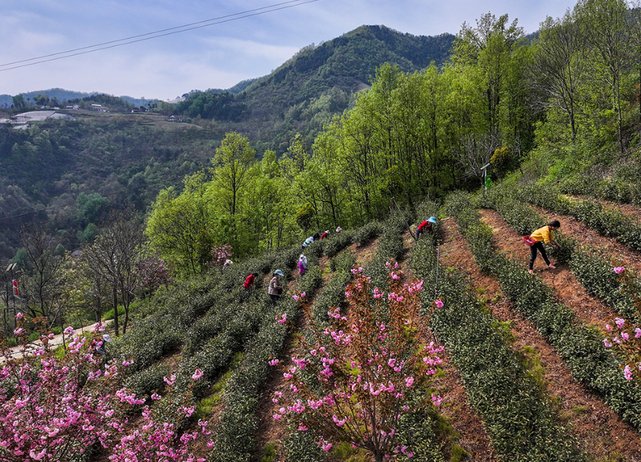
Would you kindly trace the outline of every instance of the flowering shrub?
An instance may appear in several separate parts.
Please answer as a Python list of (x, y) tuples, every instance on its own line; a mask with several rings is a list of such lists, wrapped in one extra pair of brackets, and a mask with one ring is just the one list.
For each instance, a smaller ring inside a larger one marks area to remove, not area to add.
[[(407, 457), (413, 456), (411, 449), (398, 443), (398, 425), (402, 416), (410, 411), (410, 404), (420, 390), (425, 390), (442, 361), (439, 355), (443, 349), (432, 342), (425, 343), (419, 316), (420, 300), (419, 295), (423, 286), (422, 281), (402, 282), (402, 272), (392, 266), (389, 272), (389, 289), (387, 293), (372, 285), (370, 278), (364, 274), (362, 268), (353, 269), (354, 279), (344, 292), (349, 307), (344, 313), (338, 308), (328, 310), (329, 322), (319, 334), (318, 342), (308, 348), (305, 357), (292, 357), (293, 365), (284, 374), (285, 388), (274, 393), (273, 401), (280, 406), (272, 419), (289, 421), (299, 432), (310, 432), (321, 449), (327, 453), (338, 441), (347, 441), (372, 453), (377, 462), (401, 453)], [(440, 404), (440, 397), (434, 395), (433, 402)]]
[(629, 381), (639, 377), (634, 375), (635, 370), (641, 371), (641, 327), (627, 322), (624, 318), (616, 317), (612, 323), (609, 323), (604, 326), (607, 334), (603, 341), (604, 348), (616, 350), (625, 358), (626, 363), (623, 367), (623, 375), (625, 380)]
[[(157, 393), (151, 395), (152, 402), (162, 400), (156, 408), (146, 405), (142, 408), (142, 422), (126, 433), (122, 433), (113, 448), (109, 460), (113, 462), (148, 461), (170, 461), (203, 462), (207, 459), (195, 455), (195, 447), (201, 439), (207, 439), (206, 446), (211, 449), (214, 442), (208, 437), (212, 434), (208, 427), (208, 421), (198, 420), (196, 429), (190, 431), (180, 432), (181, 422), (189, 419), (195, 414), (195, 407), (190, 398), (189, 390), (168, 395), (164, 398)], [(176, 381), (176, 375), (172, 374), (164, 377), (164, 381), (171, 393)], [(203, 376), (203, 371), (197, 368), (190, 377), (192, 381), (197, 383)], [(172, 412), (165, 416), (168, 409)]]
[[(32, 354), (28, 356), (25, 342), (23, 351), (24, 359), (16, 361), (5, 351), (3, 365), (0, 371), (0, 459), (9, 461), (36, 460), (71, 460), (85, 453), (97, 443), (107, 448), (126, 424), (125, 410), (140, 403), (124, 389), (119, 387), (119, 377), (124, 365), (113, 361), (103, 366), (102, 356), (98, 355), (95, 350), (101, 342), (96, 332), (95, 340), (74, 336), (68, 346), (68, 352), (62, 360), (57, 359), (48, 347), (49, 336), (41, 336), (42, 345)], [(25, 330), (21, 326), (23, 321), (19, 316), (17, 320), (16, 336), (24, 336)]]
[[(129, 361), (105, 361), (100, 333), (104, 329), (99, 325), (92, 336), (72, 336), (65, 355), (60, 359), (48, 346), (50, 335), (41, 336), (42, 345), (29, 354), (25, 342), (22, 359), (14, 359), (5, 351), (0, 372), (0, 460), (9, 461), (39, 460), (46, 461), (69, 461), (88, 456), (97, 451), (115, 451), (109, 459), (114, 461), (135, 460), (164, 460), (179, 461), (196, 460), (189, 450), (190, 444), (198, 437), (194, 432), (178, 435), (168, 421), (154, 418), (148, 407), (143, 410), (144, 425), (141, 430), (131, 430), (127, 415), (146, 401), (122, 386), (123, 370), (130, 365)], [(22, 319), (17, 317), (17, 335), (23, 336)], [(67, 335), (74, 335), (71, 327), (66, 329)], [(207, 429), (203, 422), (199, 435)], [(155, 457), (147, 458), (154, 451)], [(160, 399), (159, 394), (151, 398)]]
[(232, 257), (232, 246), (229, 244), (225, 244), (220, 246), (219, 246), (212, 249), (212, 262), (214, 266), (218, 267), (222, 267), (226, 261)]
[(149, 257), (138, 262), (136, 266), (140, 278), (139, 283), (140, 289), (146, 296), (156, 291), (162, 285), (168, 285), (171, 281), (168, 268), (164, 261), (157, 257)]

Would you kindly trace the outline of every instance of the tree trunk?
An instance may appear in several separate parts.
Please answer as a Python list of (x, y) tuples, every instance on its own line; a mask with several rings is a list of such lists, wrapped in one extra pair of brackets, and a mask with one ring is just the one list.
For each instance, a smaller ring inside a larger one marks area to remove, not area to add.
[(119, 334), (119, 325), (118, 306), (117, 293), (117, 289), (114, 285), (113, 290), (113, 296), (114, 318), (114, 323), (115, 335), (118, 336)]

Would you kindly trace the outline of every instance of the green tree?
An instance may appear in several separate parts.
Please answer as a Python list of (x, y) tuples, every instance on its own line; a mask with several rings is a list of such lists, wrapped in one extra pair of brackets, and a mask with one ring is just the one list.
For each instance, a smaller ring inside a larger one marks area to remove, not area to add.
[(161, 191), (155, 201), (150, 212), (145, 231), (151, 247), (179, 273), (186, 274), (198, 274), (206, 268), (211, 256), (211, 249), (215, 241), (214, 234), (215, 230), (211, 226), (214, 221), (210, 205), (206, 197), (206, 187), (205, 176), (202, 172), (186, 177), (184, 184), (184, 190), (178, 195), (175, 188), (171, 187)]
[(575, 143), (578, 128), (577, 119), (579, 89), (583, 76), (584, 69), (581, 52), (584, 47), (584, 41), (575, 15), (569, 12), (562, 19), (556, 20), (549, 17), (542, 23), (534, 60), (532, 67), (532, 80), (534, 84), (534, 90), (540, 94), (540, 104), (544, 109), (557, 108), (564, 112), (567, 117), (571, 133), (572, 142)]
[(601, 61), (606, 70), (607, 82), (611, 93), (612, 107), (616, 115), (616, 124), (617, 138), (620, 151), (624, 153), (625, 147), (623, 132), (622, 85), (623, 74), (627, 63), (627, 48), (629, 44), (627, 37), (627, 6), (624, 0), (580, 0), (575, 7), (575, 13), (580, 25), (583, 34), (596, 53), (597, 59)]
[(213, 173), (214, 182), (219, 189), (226, 192), (225, 197), (226, 206), (229, 212), (232, 216), (236, 214), (240, 195), (249, 183), (249, 175), (250, 169), (255, 161), (255, 152), (246, 137), (236, 132), (231, 132), (226, 134), (220, 145), (216, 150), (212, 163), (214, 168)]

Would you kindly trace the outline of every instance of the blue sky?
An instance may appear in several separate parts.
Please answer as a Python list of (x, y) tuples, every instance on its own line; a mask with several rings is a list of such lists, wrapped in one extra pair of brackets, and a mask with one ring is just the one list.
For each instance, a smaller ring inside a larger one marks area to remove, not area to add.
[[(528, 32), (533, 32), (547, 15), (558, 17), (575, 4), (575, 0), (319, 0), (308, 4), (174, 35), (19, 69), (0, 71), (0, 94), (13, 94), (56, 87), (79, 91), (96, 91), (138, 97), (170, 99), (194, 89), (227, 88), (242, 80), (268, 74), (306, 45), (327, 41), (364, 24), (383, 24), (399, 31), (420, 35), (435, 35), (446, 32), (456, 33), (464, 21), (472, 24), (481, 14), (490, 11), (498, 15), (506, 12)], [(92, 0), (0, 0), (0, 65), (19, 60), (122, 38), (276, 4), (284, 0)]]

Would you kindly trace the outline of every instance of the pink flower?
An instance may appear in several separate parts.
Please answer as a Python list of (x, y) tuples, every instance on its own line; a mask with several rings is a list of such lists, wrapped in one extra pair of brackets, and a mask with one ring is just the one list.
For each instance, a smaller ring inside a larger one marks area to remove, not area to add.
[(625, 272), (625, 267), (621, 266), (616, 266), (618, 267), (614, 267), (613, 270), (617, 275), (619, 275)]
[(280, 421), (282, 419), (282, 415), (278, 414), (273, 414), (272, 416), (273, 420), (278, 421)]
[(621, 332), (621, 337), (623, 341), (628, 341), (629, 339), (629, 334), (626, 332)]
[(440, 299), (436, 299), (434, 302), (435, 305), (437, 309), (442, 309), (444, 306), (444, 302)]
[(41, 460), (45, 457), (47, 452), (46, 448), (43, 448), (40, 452), (36, 453), (37, 452), (33, 449), (29, 451), (29, 456), (34, 460)]
[(325, 452), (329, 452), (332, 449), (333, 445), (332, 443), (327, 442), (323, 442), (321, 445), (321, 449)]
[(414, 382), (414, 377), (410, 376), (405, 378), (405, 385), (407, 388), (411, 388), (413, 386)]
[(20, 312), (18, 312), (17, 314), (16, 312), (15, 319), (17, 320), (21, 320), (25, 318), (24, 313)]
[(621, 318), (615, 318), (615, 322), (616, 326), (620, 329), (622, 329), (625, 323), (625, 320)]
[(192, 378), (192, 380), (196, 381), (200, 380), (203, 376), (204, 374), (202, 370), (198, 368), (194, 371), (194, 372), (191, 378)]
[(382, 291), (377, 287), (376, 286), (373, 290), (373, 298), (375, 299), (379, 299), (383, 297), (384, 296), (384, 292)]
[(624, 369), (624, 378), (628, 381), (632, 380), (633, 376), (632, 375), (632, 371), (631, 369), (627, 364)]
[(191, 417), (195, 411), (195, 407), (193, 406), (182, 406), (180, 409), (181, 412), (187, 417)]
[(612, 324), (607, 323), (605, 326), (605, 330), (608, 332), (611, 332), (613, 329), (611, 325)]
[(431, 396), (431, 400), (433, 404), (435, 407), (439, 407), (441, 404), (443, 400), (443, 398), (442, 397), (438, 395), (432, 394)]
[(280, 364), (280, 360), (278, 359), (272, 359), (268, 361), (268, 364), (271, 366), (276, 366)]
[(635, 333), (635, 338), (641, 338), (641, 328), (637, 327), (637, 329), (636, 327), (634, 331)]
[(610, 340), (606, 338), (606, 339), (603, 340), (604, 347), (607, 348), (611, 348), (613, 345)]
[(282, 325), (286, 324), (287, 320), (287, 313), (282, 313), (281, 317), (279, 318), (277, 317), (275, 318), (278, 323)]
[(24, 335), (26, 332), (24, 328), (20, 327), (19, 327), (15, 329), (14, 328), (13, 334), (14, 332), (14, 335), (19, 337), (20, 336)]
[(161, 396), (157, 393), (155, 392), (150, 396), (153, 401), (157, 401), (161, 399)]
[(347, 418), (340, 419), (335, 415), (333, 415), (332, 418), (333, 422), (339, 427), (343, 427), (345, 424), (347, 420)]
[(173, 386), (176, 380), (176, 374), (170, 374), (172, 375), (163, 377), (163, 379), (164, 383), (171, 387), (172, 386)]
[(301, 299), (300, 298), (299, 295), (295, 294), (293, 296), (292, 294), (292, 299), (297, 302)]
[(71, 326), (69, 326), (64, 329), (64, 334), (70, 336), (74, 334), (74, 328)]
[(306, 425), (301, 423), (297, 428), (297, 431), (305, 432), (309, 430), (309, 429)]

